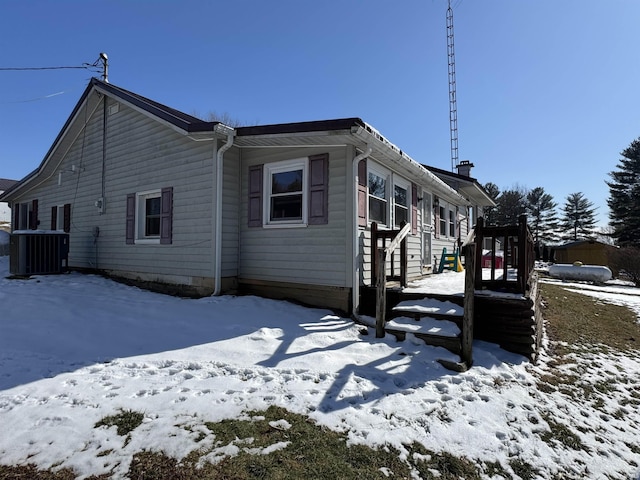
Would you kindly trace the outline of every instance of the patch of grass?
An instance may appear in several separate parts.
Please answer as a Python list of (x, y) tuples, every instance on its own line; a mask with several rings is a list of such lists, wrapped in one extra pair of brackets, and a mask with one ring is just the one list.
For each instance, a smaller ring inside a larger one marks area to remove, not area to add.
[[(475, 461), (445, 453), (433, 453), (418, 443), (406, 446), (409, 453), (407, 461), (401, 460), (399, 451), (391, 447), (376, 449), (363, 445), (347, 445), (347, 435), (317, 425), (306, 417), (289, 412), (279, 407), (270, 407), (266, 412), (248, 412), (245, 419), (206, 423), (207, 428), (215, 435), (215, 445), (211, 451), (195, 451), (179, 462), (158, 452), (141, 452), (136, 454), (128, 473), (129, 478), (190, 480), (195, 479), (279, 479), (317, 478), (366, 479), (407, 478), (412, 478), (417, 473), (423, 479), (434, 479), (451, 480), (463, 478), (473, 480), (482, 478)], [(217, 463), (201, 461), (202, 456), (229, 445), (237, 447), (237, 455), (220, 457)], [(262, 449), (281, 442), (289, 442), (285, 448), (274, 450), (267, 454)], [(279, 420), (285, 420), (292, 426), (286, 430), (269, 424)]]
[[(0, 465), (0, 480), (74, 480), (78, 477), (72, 469), (62, 469), (54, 471), (50, 470), (41, 470), (33, 464), (28, 465), (12, 466)], [(109, 480), (111, 476), (105, 475), (95, 476), (85, 477), (85, 480)]]
[(538, 477), (539, 470), (535, 469), (532, 465), (522, 459), (513, 457), (509, 461), (509, 466), (513, 469), (514, 473), (524, 480), (531, 480)]
[(510, 478), (510, 476), (504, 468), (500, 463), (496, 461), (497, 462), (489, 462), (485, 463), (483, 470), (484, 474), (491, 478), (497, 477), (502, 478)]
[(563, 424), (555, 421), (548, 413), (541, 416), (546, 421), (549, 426), (550, 430), (543, 432), (540, 436), (543, 441), (554, 447), (556, 442), (574, 450), (588, 452), (590, 451), (587, 446), (583, 444), (579, 436), (572, 432), (570, 428)]
[(126, 436), (141, 424), (144, 418), (144, 414), (142, 413), (131, 410), (125, 410), (121, 409), (117, 414), (105, 417), (99, 421), (94, 426), (94, 428), (98, 428), (104, 426), (110, 427), (115, 425), (117, 428), (117, 434), (121, 436)]
[[(540, 287), (545, 306), (542, 314), (547, 322), (547, 329), (550, 339), (556, 342), (565, 342), (570, 346), (577, 344), (601, 344), (620, 351), (640, 350), (640, 326), (634, 313), (626, 307), (609, 304), (589, 296), (568, 291), (561, 286), (541, 283)], [(567, 347), (556, 344), (555, 349), (561, 354), (567, 353)]]

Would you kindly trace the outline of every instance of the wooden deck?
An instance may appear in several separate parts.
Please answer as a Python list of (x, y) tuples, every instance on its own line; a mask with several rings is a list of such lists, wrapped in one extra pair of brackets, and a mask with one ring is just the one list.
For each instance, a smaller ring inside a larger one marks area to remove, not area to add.
[[(533, 361), (537, 360), (542, 337), (542, 319), (537, 277), (534, 271), (533, 242), (525, 217), (520, 217), (518, 226), (502, 227), (484, 227), (481, 218), (462, 248), (467, 269), (464, 273), (448, 272), (430, 275), (427, 281), (407, 285), (406, 278), (391, 278), (380, 289), (380, 285), (361, 288), (360, 314), (383, 319), (384, 331), (402, 339), (409, 333), (424, 340), (427, 344), (444, 347), (456, 354), (461, 354), (462, 361), (448, 367), (463, 371), (471, 366), (471, 338), (496, 343), (506, 350), (523, 355)], [(455, 316), (447, 318), (434, 312), (421, 312), (418, 303), (426, 299), (443, 304), (448, 303), (462, 308)], [(480, 262), (486, 259), (481, 248), (486, 234), (494, 247), (488, 265)], [(509, 250), (498, 269), (495, 249), (498, 239)], [(438, 321), (455, 323), (460, 331), (454, 335), (442, 333), (443, 329), (437, 326)], [(439, 282), (449, 282), (459, 278), (459, 289), (449, 284), (444, 288), (439, 288)], [(398, 308), (399, 304), (410, 305), (413, 301), (414, 309)], [(384, 302), (380, 301), (380, 293), (384, 291)], [(382, 304), (385, 312), (380, 311)]]

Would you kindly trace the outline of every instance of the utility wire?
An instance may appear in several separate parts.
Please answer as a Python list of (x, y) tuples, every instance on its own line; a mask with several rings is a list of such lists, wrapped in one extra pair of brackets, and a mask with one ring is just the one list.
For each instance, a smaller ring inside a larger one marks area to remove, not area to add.
[(24, 71), (45, 70), (69, 69), (88, 69), (94, 65), (86, 65), (84, 66), (67, 66), (45, 67), (0, 67), (0, 71)]

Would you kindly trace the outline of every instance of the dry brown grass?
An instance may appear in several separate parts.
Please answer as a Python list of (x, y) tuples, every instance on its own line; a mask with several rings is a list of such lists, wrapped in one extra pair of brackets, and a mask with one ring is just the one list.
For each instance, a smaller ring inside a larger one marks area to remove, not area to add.
[(619, 351), (640, 350), (640, 326), (634, 313), (625, 307), (610, 304), (589, 296), (569, 291), (561, 286), (549, 284), (542, 284), (541, 289), (544, 306), (543, 315), (547, 323), (547, 333), (552, 343), (556, 344), (556, 348), (564, 349), (555, 342), (565, 342), (569, 347), (577, 345), (604, 345)]

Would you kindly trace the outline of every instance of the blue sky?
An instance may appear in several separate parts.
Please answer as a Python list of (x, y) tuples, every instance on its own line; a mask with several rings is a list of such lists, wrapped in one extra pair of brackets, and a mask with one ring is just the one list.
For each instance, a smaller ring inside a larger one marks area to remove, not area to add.
[[(246, 124), (265, 124), (360, 116), (417, 161), (450, 170), (450, 152), (446, 28), (447, 0), (342, 0), (126, 1), (17, 1), (0, 0), (0, 36), (2, 43), (0, 67), (77, 66), (95, 61), (101, 51), (109, 54), (110, 82), (193, 115), (226, 114)], [(457, 81), (459, 157), (475, 163), (472, 173), (483, 184), (490, 181), (505, 189), (518, 185), (529, 188), (542, 186), (561, 206), (569, 193), (581, 192), (598, 207), (598, 222), (607, 223), (608, 173), (616, 168), (622, 150), (640, 135), (640, 34), (640, 3), (635, 0), (453, 0)], [(82, 93), (92, 73), (86, 70), (58, 70), (50, 71), (0, 71), (0, 177), (20, 179), (38, 166)]]

